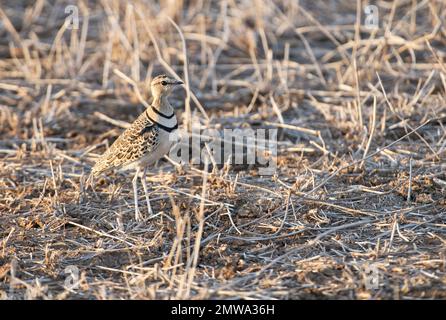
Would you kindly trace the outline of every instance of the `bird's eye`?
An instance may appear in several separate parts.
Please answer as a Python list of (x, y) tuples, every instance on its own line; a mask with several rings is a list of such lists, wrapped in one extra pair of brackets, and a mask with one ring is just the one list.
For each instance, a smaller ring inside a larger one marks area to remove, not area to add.
[(164, 87), (165, 85), (166, 87), (167, 83), (166, 81), (162, 81), (161, 83)]

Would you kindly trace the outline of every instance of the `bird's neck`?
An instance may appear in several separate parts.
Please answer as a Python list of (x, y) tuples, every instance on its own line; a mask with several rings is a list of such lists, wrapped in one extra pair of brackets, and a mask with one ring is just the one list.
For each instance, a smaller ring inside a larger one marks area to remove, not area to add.
[(152, 103), (152, 107), (156, 108), (159, 111), (164, 114), (168, 115), (173, 113), (173, 109), (168, 100), (166, 96), (160, 96), (162, 97), (156, 96), (155, 96)]

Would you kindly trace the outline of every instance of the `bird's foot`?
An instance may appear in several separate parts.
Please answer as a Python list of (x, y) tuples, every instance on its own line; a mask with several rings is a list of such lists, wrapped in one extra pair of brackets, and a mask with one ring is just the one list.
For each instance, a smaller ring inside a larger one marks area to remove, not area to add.
[(150, 202), (148, 199), (147, 204), (148, 216), (150, 217), (154, 214), (152, 209), (151, 206)]
[(135, 219), (137, 222), (141, 222), (145, 219), (144, 218), (140, 211), (138, 207), (135, 207)]

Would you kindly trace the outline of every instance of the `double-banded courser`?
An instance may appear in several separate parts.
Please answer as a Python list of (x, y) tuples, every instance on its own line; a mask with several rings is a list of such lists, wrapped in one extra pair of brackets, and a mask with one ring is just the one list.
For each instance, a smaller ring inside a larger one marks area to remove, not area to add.
[(146, 173), (148, 166), (152, 165), (161, 158), (168, 153), (174, 141), (171, 136), (178, 127), (177, 120), (173, 109), (167, 99), (174, 87), (183, 83), (183, 82), (170, 78), (165, 75), (159, 75), (152, 80), (151, 85), (153, 100), (152, 104), (122, 133), (112, 145), (97, 161), (92, 169), (91, 175), (97, 176), (111, 169), (137, 169), (133, 181), (133, 186), (135, 209), (135, 216), (136, 220), (140, 220), (141, 216), (138, 205), (138, 199), (137, 178), (142, 169), (141, 183), (143, 187), (147, 203), (149, 214), (152, 214), (146, 181)]

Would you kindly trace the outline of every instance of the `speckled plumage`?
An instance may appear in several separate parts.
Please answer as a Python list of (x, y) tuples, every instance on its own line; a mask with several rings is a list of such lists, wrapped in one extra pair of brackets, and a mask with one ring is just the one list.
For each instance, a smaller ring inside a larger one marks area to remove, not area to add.
[(122, 168), (128, 166), (137, 161), (158, 147), (160, 141), (159, 138), (159, 126), (148, 119), (146, 112), (143, 112), (132, 124), (132, 125), (123, 132), (112, 145), (97, 161), (92, 170), (92, 174), (96, 176), (108, 170)]
[(163, 74), (154, 78), (151, 83), (151, 87), (153, 98), (153, 102), (117, 139), (112, 145), (96, 162), (91, 172), (91, 177), (97, 176), (109, 170), (116, 169), (137, 169), (133, 181), (132, 179), (135, 199), (135, 216), (138, 221), (141, 217), (138, 207), (137, 184), (137, 178), (141, 169), (143, 169), (143, 174), (141, 180), (145, 194), (149, 213), (152, 213), (145, 178), (147, 167), (151, 165), (168, 153), (173, 143), (170, 134), (174, 132), (178, 127), (177, 120), (173, 109), (167, 99), (174, 86), (182, 84), (182, 82), (168, 77)]

